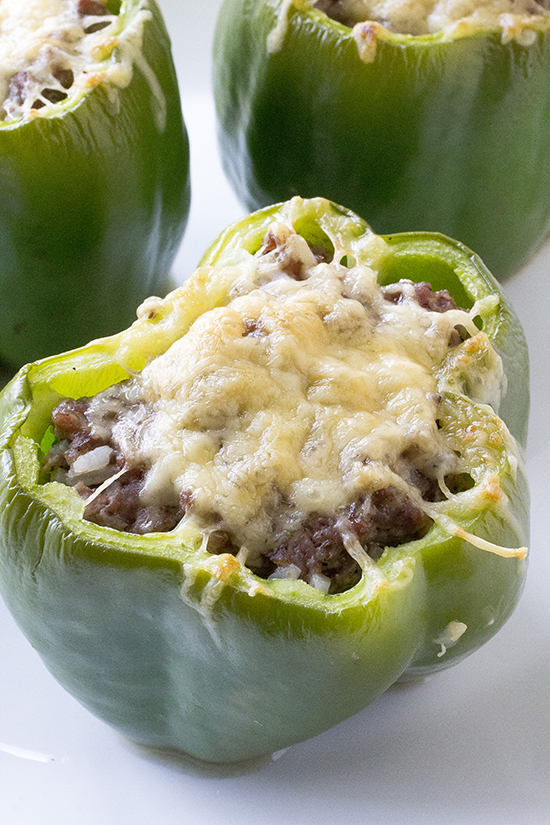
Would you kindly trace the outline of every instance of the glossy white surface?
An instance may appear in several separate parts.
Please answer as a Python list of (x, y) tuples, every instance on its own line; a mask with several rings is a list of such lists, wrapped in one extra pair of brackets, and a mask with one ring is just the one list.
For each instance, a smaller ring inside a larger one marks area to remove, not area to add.
[[(362, 713), (320, 736), (269, 759), (243, 766), (219, 768), (201, 766), (182, 756), (148, 752), (131, 745), (83, 709), (53, 680), (0, 602), (0, 822), (4, 825), (127, 825), (212, 825), (250, 825), (350, 823), (428, 825), (548, 825), (550, 817), (550, 568), (547, 534), (550, 520), (550, 368), (548, 336), (550, 309), (550, 245), (546, 246), (524, 271), (505, 284), (526, 329), (531, 352), (532, 410), (527, 462), (532, 489), (532, 538), (531, 565), (525, 594), (516, 613), (496, 638), (458, 667), (417, 685), (393, 688)], [(226, 225), (243, 214), (221, 173), (216, 147), (210, 87), (210, 53), (213, 28), (220, 0), (161, 0), (172, 37), (192, 151), (193, 203), (188, 231), (174, 270), (179, 282), (191, 272), (205, 248)]]

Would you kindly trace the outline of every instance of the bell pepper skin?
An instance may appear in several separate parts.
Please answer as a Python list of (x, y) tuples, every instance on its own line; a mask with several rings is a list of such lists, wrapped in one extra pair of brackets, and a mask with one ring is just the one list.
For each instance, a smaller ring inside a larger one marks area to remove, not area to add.
[(2, 249), (0, 265), (0, 361), (13, 369), (40, 357), (79, 346), (95, 337), (114, 333), (133, 321), (136, 306), (150, 293), (165, 293), (169, 285), (169, 270), (184, 231), (189, 208), (189, 149), (168, 35), (155, 0), (123, 0), (118, 13), (121, 34), (136, 26), (137, 15), (144, 15), (142, 49), (132, 57), (132, 77), (128, 86), (120, 87), (109, 81), (93, 82), (79, 94), (22, 121), (0, 122), (0, 242)]
[[(357, 216), (322, 199), (294, 199), (238, 221), (209, 248), (197, 273), (126, 331), (74, 351), (25, 366), (0, 395), (0, 590), (14, 617), (55, 677), (88, 709), (140, 744), (180, 749), (207, 761), (228, 762), (262, 755), (313, 736), (362, 709), (394, 681), (436, 671), (457, 662), (489, 639), (510, 615), (520, 595), (527, 564), (524, 550), (502, 556), (469, 543), (471, 535), (513, 548), (525, 543), (528, 529), (528, 494), (522, 463), (508, 429), (490, 408), (454, 391), (442, 392), (441, 425), (464, 455), (475, 486), (441, 504), (433, 526), (424, 538), (388, 549), (348, 591), (329, 597), (302, 581), (260, 579), (231, 554), (211, 555), (201, 547), (200, 537), (180, 531), (132, 535), (83, 520), (83, 502), (73, 488), (40, 478), (40, 460), (47, 446), (52, 410), (62, 397), (90, 396), (142, 369), (147, 360), (165, 351), (204, 311), (224, 304), (243, 263), (259, 249), (264, 233), (273, 220), (288, 221), (312, 243), (325, 243), (377, 268), (382, 284), (407, 276), (416, 281), (431, 275), (438, 289), (444, 284), (460, 303), (470, 306), (478, 300), (484, 331), (502, 355), (509, 381), (527, 369), (525, 343), (516, 317), (485, 267), (463, 246), (438, 235), (413, 234), (380, 239)], [(513, 427), (522, 432), (528, 408), (508, 410)], [(508, 357), (508, 339), (514, 343), (516, 361)]]
[[(550, 74), (550, 30), (532, 31), (533, 43), (501, 42), (502, 32), (478, 32), (465, 35), (404, 35), (392, 33), (378, 23), (366, 24), (365, 35), (372, 45), (371, 63), (361, 58), (352, 29), (332, 20), (303, 0), (292, 2), (285, 18), (283, 3), (266, 0), (225, 0), (219, 16), (214, 47), (214, 83), (221, 151), (227, 176), (248, 210), (292, 197), (321, 195), (349, 206), (381, 233), (429, 229), (457, 238), (476, 251), (496, 277), (503, 278), (519, 269), (543, 241), (550, 229), (550, 95), (547, 81)], [(268, 40), (281, 22), (280, 38), (271, 52)]]

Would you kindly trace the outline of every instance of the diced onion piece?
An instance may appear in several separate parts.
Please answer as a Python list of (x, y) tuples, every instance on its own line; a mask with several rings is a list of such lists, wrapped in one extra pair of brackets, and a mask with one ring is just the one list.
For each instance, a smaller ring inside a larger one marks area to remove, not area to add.
[(269, 576), (269, 579), (290, 579), (295, 580), (299, 579), (301, 573), (300, 569), (297, 565), (292, 564), (285, 566), (277, 567), (275, 571)]
[(78, 457), (73, 463), (71, 469), (71, 475), (84, 474), (96, 470), (101, 469), (109, 465), (113, 453), (113, 449), (107, 445), (102, 445)]
[(330, 588), (331, 580), (326, 576), (320, 573), (313, 573), (310, 578), (309, 584), (313, 587), (318, 590), (324, 594), (327, 594)]

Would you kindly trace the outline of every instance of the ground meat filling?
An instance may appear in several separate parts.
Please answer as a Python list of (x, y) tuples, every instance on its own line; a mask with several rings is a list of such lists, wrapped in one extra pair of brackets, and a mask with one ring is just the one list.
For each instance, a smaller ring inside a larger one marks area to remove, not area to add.
[[(235, 529), (215, 508), (201, 507), (194, 488), (187, 486), (152, 502), (144, 493), (152, 463), (138, 459), (125, 448), (153, 415), (151, 401), (145, 400), (141, 386), (131, 379), (93, 398), (65, 399), (53, 410), (52, 419), (55, 443), (44, 458), (44, 481), (57, 481), (72, 486), (85, 501), (83, 519), (123, 532), (141, 534), (170, 531), (188, 517), (196, 521), (204, 532), (206, 549), (213, 554), (230, 553), (238, 556), (258, 577), (301, 579), (325, 593), (334, 594), (348, 590), (360, 580), (363, 570), (356, 553), (350, 552), (350, 540), (376, 563), (386, 549), (424, 537), (433, 523), (420, 503), (443, 501), (448, 492), (458, 493), (473, 485), (470, 475), (452, 470), (444, 474), (430, 453), (414, 442), (400, 453), (392, 469), (404, 484), (386, 483), (353, 495), (348, 503), (331, 512), (316, 510), (300, 513), (281, 488), (273, 487), (263, 506), (269, 527), (264, 538), (246, 550)], [(266, 274), (259, 270), (258, 282), (265, 278), (268, 291), (277, 278), (300, 282), (331, 262), (332, 252), (310, 245), (287, 228), (279, 226), (266, 234), (259, 256), (267, 260)], [(383, 301), (396, 305), (411, 303), (429, 313), (445, 313), (459, 309), (447, 290), (434, 291), (429, 284), (405, 280), (379, 288)], [(261, 318), (243, 318), (242, 338), (268, 335)], [(218, 431), (219, 423), (194, 422), (192, 432)], [(454, 347), (463, 339), (456, 325), (448, 342), (447, 347)], [(224, 437), (220, 430), (219, 441), (221, 453)], [(343, 288), (344, 300), (352, 301)]]
[(454, 299), (446, 289), (437, 291), (433, 291), (432, 286), (426, 282), (418, 282), (400, 281), (400, 282), (383, 287), (382, 290), (385, 299), (394, 303), (399, 303), (403, 301), (407, 294), (407, 290), (411, 295), (411, 289), (417, 303), (424, 309), (435, 312), (444, 312), (453, 309), (457, 309), (457, 305)]
[[(50, 23), (47, 16), (44, 20), (44, 42), (34, 58), (29, 58), (29, 64), (13, 74), (8, 84), (7, 97), (2, 104), (0, 115), (3, 119), (17, 119), (52, 104), (57, 104), (67, 99), (71, 92), (76, 79), (75, 73), (82, 57), (84, 44), (87, 38), (111, 25), (117, 18), (101, 0), (68, 0), (63, 6), (64, 16), (57, 14)], [(25, 31), (30, 24), (24, 17), (14, 21)], [(33, 38), (29, 37), (29, 54), (36, 54)], [(9, 18), (4, 24), (8, 25), (7, 34), (1, 33), (2, 37), (12, 36)], [(55, 7), (55, 12), (59, 12), (59, 7)], [(34, 38), (39, 36), (35, 31)]]
[(78, 5), (78, 13), (83, 16), (104, 16), (108, 14), (107, 6), (100, 0), (79, 0)]
[(184, 505), (177, 503), (158, 506), (144, 505), (140, 499), (146, 468), (129, 464), (121, 451), (120, 446), (112, 437), (112, 427), (116, 420), (117, 415), (108, 415), (103, 423), (102, 433), (98, 433), (89, 416), (90, 400), (84, 398), (74, 401), (69, 399), (62, 402), (53, 410), (52, 419), (57, 442), (48, 453), (44, 466), (44, 472), (52, 478), (73, 487), (86, 502), (83, 518), (99, 525), (112, 528), (120, 531), (140, 534), (169, 531), (177, 525), (184, 513)]
[[(317, 587), (332, 593), (345, 591), (357, 583), (361, 576), (361, 569), (357, 561), (351, 557), (345, 547), (341, 530), (338, 529), (337, 519), (314, 513), (306, 519), (300, 531), (266, 554), (272, 566), (268, 574), (280, 576), (293, 570), (296, 577), (309, 582), (315, 581)], [(394, 487), (389, 487), (376, 491), (362, 500), (350, 505), (347, 515), (349, 524), (363, 548), (375, 562), (381, 557), (385, 547), (391, 547), (423, 537), (430, 530), (431, 519), (410, 501), (408, 497)]]

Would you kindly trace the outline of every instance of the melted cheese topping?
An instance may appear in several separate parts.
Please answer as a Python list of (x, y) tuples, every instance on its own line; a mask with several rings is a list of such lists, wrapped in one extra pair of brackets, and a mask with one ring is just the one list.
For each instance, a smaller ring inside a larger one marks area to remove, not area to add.
[[(117, 15), (81, 14), (77, 0), (0, 0), (0, 99), (3, 103), (1, 113), (4, 120), (19, 120), (26, 117), (49, 113), (53, 105), (69, 96), (73, 99), (88, 88), (105, 81), (122, 88), (129, 84), (132, 74), (132, 64), (140, 56), (143, 22), (151, 16), (149, 11), (140, 8), (122, 33), (121, 20)], [(118, 51), (116, 61), (111, 60), (115, 47)]]
[[(264, 546), (266, 533), (296, 529), (309, 513), (334, 514), (361, 495), (393, 485), (418, 498), (418, 493), (407, 479), (411, 467), (402, 455), (413, 448), (417, 467), (440, 477), (462, 470), (460, 461), (438, 427), (438, 375), (449, 356), (449, 338), (458, 323), (474, 337), (478, 332), (469, 313), (455, 308), (442, 313), (425, 310), (415, 301), (413, 284), (404, 284), (400, 302), (385, 299), (374, 271), (365, 265), (318, 262), (302, 237), (278, 225), (271, 230), (279, 239), (277, 250), (254, 257), (233, 286), (228, 303), (202, 314), (187, 333), (145, 368), (139, 377), (119, 387), (133, 413), (114, 426), (113, 434), (131, 463), (149, 467), (141, 499), (148, 504), (174, 502), (183, 491), (193, 491), (193, 514), (220, 517), (241, 545), (253, 550)], [(497, 355), (492, 368), (500, 375)], [(100, 395), (91, 404), (103, 405)]]
[(402, 34), (419, 35), (442, 32), (466, 34), (478, 30), (503, 30), (503, 39), (520, 39), (527, 44), (534, 41), (534, 28), (547, 27), (550, 13), (545, 7), (534, 0), (436, 0), (350, 0), (319, 0), (315, 5), (329, 16), (351, 27), (366, 21), (376, 21), (391, 31)]

